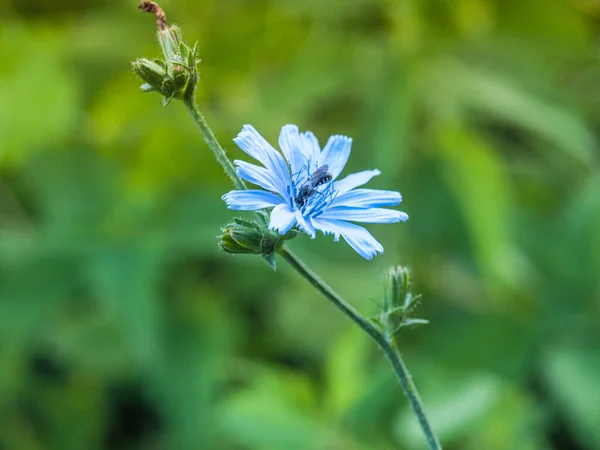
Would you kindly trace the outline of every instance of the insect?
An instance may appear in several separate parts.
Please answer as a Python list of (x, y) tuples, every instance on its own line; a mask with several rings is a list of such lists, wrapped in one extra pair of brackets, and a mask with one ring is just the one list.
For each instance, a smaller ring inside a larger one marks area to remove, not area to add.
[(312, 175), (305, 184), (301, 186), (294, 200), (297, 206), (300, 208), (304, 206), (309, 198), (314, 194), (315, 188), (332, 180), (332, 175), (328, 171), (328, 165), (326, 164), (319, 167)]

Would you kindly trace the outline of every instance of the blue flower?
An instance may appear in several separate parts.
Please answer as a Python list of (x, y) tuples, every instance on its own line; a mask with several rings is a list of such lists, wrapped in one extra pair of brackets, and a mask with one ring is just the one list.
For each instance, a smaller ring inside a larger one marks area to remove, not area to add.
[(380, 170), (368, 170), (352, 174), (337, 180), (350, 155), (352, 139), (341, 135), (331, 136), (322, 151), (314, 134), (310, 132), (300, 133), (295, 125), (283, 125), (279, 138), (279, 144), (283, 155), (272, 147), (251, 125), (245, 125), (234, 141), (246, 153), (261, 163), (263, 167), (238, 160), (234, 161), (239, 177), (266, 190), (233, 190), (223, 196), (228, 208), (236, 210), (255, 210), (272, 207), (269, 228), (283, 235), (295, 226), (314, 239), (318, 229), (325, 234), (333, 234), (336, 242), (341, 235), (347, 243), (365, 259), (370, 259), (378, 253), (383, 253), (383, 247), (366, 229), (350, 222), (379, 223), (394, 223), (407, 220), (409, 216), (404, 212), (382, 208), (399, 204), (402, 198), (399, 192), (373, 189), (356, 188), (365, 184), (375, 176), (380, 175)]

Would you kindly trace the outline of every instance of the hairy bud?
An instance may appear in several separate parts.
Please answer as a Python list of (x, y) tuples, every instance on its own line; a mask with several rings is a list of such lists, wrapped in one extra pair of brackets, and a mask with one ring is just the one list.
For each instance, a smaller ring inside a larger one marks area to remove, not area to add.
[(163, 96), (163, 105), (167, 106), (172, 99), (183, 99), (186, 95), (191, 99), (199, 79), (197, 68), (199, 61), (197, 57), (197, 42), (192, 48), (183, 41), (181, 30), (175, 25), (168, 25), (164, 12), (155, 2), (145, 1), (139, 6), (143, 11), (152, 13), (156, 16), (158, 30), (157, 35), (164, 59), (139, 59), (132, 64), (133, 71), (145, 82), (140, 88), (145, 92), (157, 92)]
[(295, 237), (298, 233), (295, 231), (291, 231), (282, 236), (269, 230), (255, 222), (239, 218), (235, 218), (233, 222), (227, 225), (222, 228), (222, 233), (219, 237), (219, 248), (223, 251), (230, 254), (254, 254), (261, 255), (270, 266), (275, 270), (275, 253), (283, 243), (284, 241)]
[(387, 340), (391, 340), (395, 338), (402, 328), (413, 326), (428, 324), (427, 320), (408, 317), (418, 305), (419, 296), (415, 296), (411, 291), (410, 271), (406, 267), (398, 266), (393, 266), (388, 269), (385, 275), (384, 295), (382, 303), (379, 305), (381, 309), (379, 314), (371, 319), (382, 331)]

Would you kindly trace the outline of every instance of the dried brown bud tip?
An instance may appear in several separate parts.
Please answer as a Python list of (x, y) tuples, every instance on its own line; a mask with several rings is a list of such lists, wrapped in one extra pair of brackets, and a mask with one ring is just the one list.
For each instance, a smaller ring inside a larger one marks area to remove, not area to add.
[(145, 0), (137, 7), (145, 12), (153, 13), (156, 19), (158, 30), (167, 30), (167, 20), (166, 15), (157, 3), (150, 1)]

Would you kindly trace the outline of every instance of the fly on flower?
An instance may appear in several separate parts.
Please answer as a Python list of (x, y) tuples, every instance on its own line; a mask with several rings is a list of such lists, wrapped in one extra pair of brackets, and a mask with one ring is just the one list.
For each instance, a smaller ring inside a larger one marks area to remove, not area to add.
[(315, 193), (315, 189), (319, 186), (332, 180), (332, 175), (328, 171), (328, 165), (326, 164), (317, 169), (311, 176), (305, 185), (301, 186), (297, 194), (294, 198), (294, 203), (300, 207), (304, 206), (311, 196)]
[(318, 229), (325, 234), (333, 234), (336, 242), (340, 236), (361, 256), (368, 259), (384, 251), (381, 245), (365, 228), (349, 222), (377, 223), (394, 223), (407, 220), (409, 216), (404, 212), (381, 207), (398, 205), (402, 198), (399, 192), (393, 191), (358, 188), (380, 174), (379, 170), (368, 170), (348, 175), (341, 179), (337, 179), (346, 164), (350, 154), (352, 141), (349, 137), (338, 135), (331, 136), (322, 151), (314, 134), (310, 132), (300, 133), (296, 125), (285, 125), (281, 130), (279, 142), (283, 155), (275, 149), (250, 125), (245, 125), (234, 141), (244, 152), (261, 163), (263, 167), (238, 160), (234, 161), (239, 177), (266, 190), (233, 190), (223, 196), (228, 208), (236, 210), (254, 210), (273, 208), (270, 214), (269, 228), (283, 235), (295, 226), (314, 239)]

